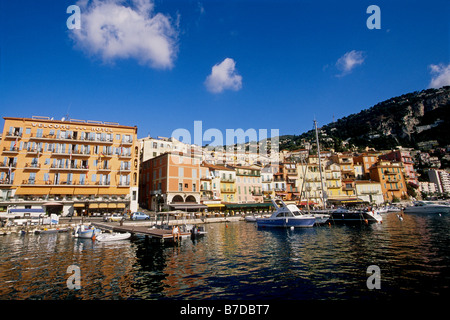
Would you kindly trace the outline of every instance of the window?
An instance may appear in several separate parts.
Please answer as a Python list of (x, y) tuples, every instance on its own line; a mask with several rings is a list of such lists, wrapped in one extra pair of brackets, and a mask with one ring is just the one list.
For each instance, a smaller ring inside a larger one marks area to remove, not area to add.
[(183, 185), (184, 184), (180, 183), (179, 182), (178, 191), (183, 191)]
[(31, 128), (26, 128), (26, 134), (30, 134), (31, 132)]
[(194, 182), (192, 186), (192, 191), (194, 192), (198, 191), (196, 189), (196, 185)]

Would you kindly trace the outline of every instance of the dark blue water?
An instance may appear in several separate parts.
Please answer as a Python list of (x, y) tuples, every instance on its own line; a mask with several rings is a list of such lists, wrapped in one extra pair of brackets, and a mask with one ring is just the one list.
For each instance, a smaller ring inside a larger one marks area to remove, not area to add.
[[(74, 239), (70, 234), (11, 236), (0, 236), (0, 299), (245, 299), (335, 299), (339, 300), (358, 299), (424, 298), (441, 297), (450, 293), (450, 215), (434, 216), (406, 215), (404, 221), (399, 221), (395, 213), (384, 215), (383, 224), (364, 226), (329, 226), (290, 230), (260, 230), (252, 223), (241, 222), (213, 224), (207, 225), (208, 236), (196, 241), (185, 240), (177, 246), (148, 243), (142, 238), (112, 243), (93, 243), (89, 240)], [(67, 268), (72, 264), (80, 267), (81, 290), (72, 290), (67, 287)], [(379, 266), (380, 273), (380, 289), (368, 289), (366, 282), (369, 276), (366, 269), (371, 265)]]

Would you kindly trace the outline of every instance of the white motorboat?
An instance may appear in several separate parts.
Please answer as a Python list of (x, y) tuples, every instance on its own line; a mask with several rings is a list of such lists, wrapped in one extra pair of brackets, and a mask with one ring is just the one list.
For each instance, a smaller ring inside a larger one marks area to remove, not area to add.
[(405, 213), (450, 213), (450, 205), (446, 203), (442, 202), (426, 201), (416, 201), (413, 206), (406, 207), (404, 210)]
[(253, 215), (249, 215), (244, 217), (245, 221), (250, 222), (256, 222), (257, 217)]
[(276, 200), (280, 202), (280, 205), (277, 204), (275, 200), (272, 199), (273, 206), (276, 210), (270, 217), (266, 218), (256, 218), (256, 222), (259, 227), (281, 227), (285, 228), (296, 227), (312, 227), (316, 222), (316, 218), (312, 215), (308, 215), (301, 212), (296, 205), (291, 204), (287, 205), (281, 200)]
[(131, 233), (125, 232), (127, 233), (102, 233), (98, 235), (95, 236), (95, 240), (99, 241), (100, 242), (105, 242), (112, 241), (125, 240), (131, 237)]
[(400, 208), (396, 206), (390, 205), (392, 206), (388, 206), (387, 209), (388, 212), (401, 212), (401, 208)]

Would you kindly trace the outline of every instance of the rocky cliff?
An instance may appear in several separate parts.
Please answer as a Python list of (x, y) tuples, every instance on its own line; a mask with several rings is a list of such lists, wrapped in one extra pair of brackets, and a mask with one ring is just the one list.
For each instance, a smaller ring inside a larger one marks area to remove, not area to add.
[[(438, 89), (430, 89), (406, 94), (381, 102), (370, 108), (340, 119), (321, 128), (321, 143), (326, 148), (333, 148), (337, 151), (353, 146), (357, 148), (371, 147), (379, 150), (393, 148), (399, 145), (404, 147), (423, 148), (426, 144), (444, 146), (450, 144), (450, 87), (446, 86)], [(292, 149), (301, 147), (307, 141), (313, 142), (313, 130), (298, 136), (280, 136), (280, 149)]]

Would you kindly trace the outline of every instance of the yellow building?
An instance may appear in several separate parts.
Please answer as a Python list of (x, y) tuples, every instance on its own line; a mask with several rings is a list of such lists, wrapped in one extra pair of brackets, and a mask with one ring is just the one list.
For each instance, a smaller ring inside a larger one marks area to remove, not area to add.
[(97, 121), (69, 119), (64, 121), (53, 120), (47, 117), (34, 117), (22, 118), (4, 117), (4, 127), (0, 147), (0, 208), (4, 210), (9, 207), (24, 208), (35, 208), (44, 207), (47, 211), (60, 212), (64, 215), (73, 214), (87, 214), (107, 212), (122, 212), (126, 210), (137, 211), (138, 175), (138, 158), (137, 127), (124, 126), (114, 123)]

